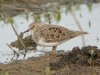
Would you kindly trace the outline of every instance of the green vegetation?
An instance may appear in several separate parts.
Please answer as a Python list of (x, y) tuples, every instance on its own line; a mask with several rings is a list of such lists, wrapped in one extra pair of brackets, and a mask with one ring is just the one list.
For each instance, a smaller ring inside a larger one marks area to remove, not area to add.
[[(21, 13), (25, 13), (27, 22), (29, 17), (29, 12), (33, 12), (34, 20), (40, 22), (42, 21), (40, 21), (41, 19), (41, 15), (39, 15), (45, 13), (44, 17), (46, 17), (46, 20), (49, 22), (51, 19), (51, 13), (48, 12), (52, 12), (54, 14), (53, 16), (58, 23), (61, 18), (60, 11), (60, 6), (63, 5), (67, 5), (66, 10), (71, 12), (73, 10), (72, 7), (75, 6), (76, 6), (76, 9), (79, 9), (80, 8), (80, 4), (84, 3), (84, 0), (83, 1), (81, 0), (72, 1), (68, 0), (64, 1), (65, 0), (60, 1), (54, 0), (50, 1), (52, 0), (29, 0), (31, 1), (27, 0), (0, 0), (0, 20), (4, 20), (5, 23), (7, 19), (8, 18), (4, 15), (6, 14), (10, 17), (12, 17), (16, 15)], [(92, 11), (92, 6), (94, 1), (92, 1), (94, 0), (89, 0), (91, 1), (87, 1), (87, 6), (89, 9), (89, 11)], [(99, 2), (99, 0), (97, 0), (94, 2)], [(51, 10), (52, 9), (54, 10)]]

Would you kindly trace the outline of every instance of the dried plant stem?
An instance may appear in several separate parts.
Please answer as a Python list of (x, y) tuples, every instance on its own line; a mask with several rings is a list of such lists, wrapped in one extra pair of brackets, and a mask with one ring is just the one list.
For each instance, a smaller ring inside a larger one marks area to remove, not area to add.
[(5, 18), (6, 16), (8, 20), (9, 18), (9, 24), (10, 22), (11, 26), (15, 33), (22, 46), (25, 50), (25, 53), (23, 58), (25, 58), (27, 50), (22, 40), (19, 36), (15, 28), (14, 28), (12, 19), (4, 12), (5, 16)]
[(25, 50), (24, 58), (25, 58), (27, 50), (22, 40), (19, 36), (16, 30), (13, 25), (12, 23), (11, 25), (18, 39), (22, 45)]
[(3, 4), (1, 4), (1, 7), (3, 7), (15, 10), (20, 11), (24, 11), (24, 8), (20, 8), (9, 5)]
[(8, 44), (7, 45), (14, 53), (18, 53)]
[(11, 59), (11, 61), (14, 61), (14, 57), (17, 53), (17, 56), (16, 61), (18, 59), (19, 55), (9, 44), (6, 45), (12, 50), (14, 55), (13, 56)]

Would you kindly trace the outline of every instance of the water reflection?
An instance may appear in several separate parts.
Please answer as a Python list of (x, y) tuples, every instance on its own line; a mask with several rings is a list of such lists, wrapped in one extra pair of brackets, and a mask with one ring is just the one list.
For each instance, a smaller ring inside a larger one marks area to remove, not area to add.
[[(42, 14), (38, 14), (36, 15), (36, 12), (34, 15), (36, 16), (31, 16), (34, 14), (31, 12), (29, 14), (28, 20), (26, 20), (26, 14), (21, 14), (17, 16), (14, 17), (15, 23), (14, 22), (15, 27), (18, 32), (19, 33), (25, 31), (28, 27), (29, 24), (33, 22), (33, 20), (42, 22), (43, 23), (49, 23), (54, 24), (61, 25), (73, 30), (79, 30), (79, 29), (74, 19), (73, 18), (72, 14), (68, 13), (70, 12), (65, 13), (66, 9), (64, 6), (59, 9), (56, 9), (60, 11), (54, 13), (50, 12), (47, 12)], [(100, 24), (99, 26), (100, 22), (99, 20), (100, 18), (100, 4), (94, 4), (93, 7), (92, 12), (89, 12), (89, 11), (86, 5), (82, 5), (80, 8), (80, 10), (76, 10), (75, 13), (75, 14), (81, 25), (84, 31), (87, 31), (89, 34), (85, 36), (85, 41), (86, 45), (94, 45), (99, 47), (100, 49), (100, 44), (99, 40), (100, 36)], [(6, 24), (2, 21), (0, 23), (0, 63), (4, 62), (6, 59), (8, 62), (13, 55), (11, 55), (12, 52), (6, 44), (16, 40), (17, 38), (11, 26)], [(71, 40), (66, 42), (63, 44), (59, 46), (58, 45), (58, 50), (63, 50), (67, 51), (71, 49), (76, 46), (77, 46), (81, 47), (82, 45), (82, 40), (80, 35), (79, 37), (77, 37)], [(40, 51), (36, 51), (38, 52), (29, 52), (27, 56), (28, 57), (34, 56), (38, 56), (40, 54), (44, 54)], [(50, 48), (46, 48), (46, 49), (43, 50), (45, 51), (50, 51)], [(38, 47), (38, 50), (42, 50), (42, 48), (40, 47)], [(26, 36), (30, 34), (28, 33), (24, 35), (26, 35)], [(22, 56), (20, 56), (20, 59), (24, 57)], [(35, 19), (32, 18), (35, 17)], [(17, 48), (16, 50), (18, 50)]]

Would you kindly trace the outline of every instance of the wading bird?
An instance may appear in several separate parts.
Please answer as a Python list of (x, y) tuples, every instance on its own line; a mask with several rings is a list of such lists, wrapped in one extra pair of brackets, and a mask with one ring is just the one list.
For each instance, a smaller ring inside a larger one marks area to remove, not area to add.
[(30, 28), (23, 33), (30, 31), (31, 31), (32, 38), (37, 45), (40, 46), (49, 47), (53, 47), (51, 53), (52, 54), (54, 54), (52, 55), (56, 54), (56, 50), (57, 46), (71, 39), (80, 35), (87, 34), (87, 32), (78, 31), (70, 30), (67, 28), (61, 26), (46, 24), (42, 25), (42, 24), (35, 22), (33, 24), (32, 22), (29, 26), (29, 27)]

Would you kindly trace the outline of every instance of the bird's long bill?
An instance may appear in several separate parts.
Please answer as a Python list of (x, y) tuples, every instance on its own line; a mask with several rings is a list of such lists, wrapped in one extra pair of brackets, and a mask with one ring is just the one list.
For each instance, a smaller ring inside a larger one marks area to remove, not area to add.
[(29, 31), (29, 29), (27, 29), (27, 30), (22, 33), (30, 32)]

